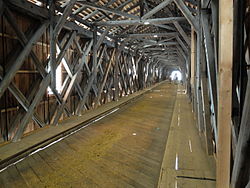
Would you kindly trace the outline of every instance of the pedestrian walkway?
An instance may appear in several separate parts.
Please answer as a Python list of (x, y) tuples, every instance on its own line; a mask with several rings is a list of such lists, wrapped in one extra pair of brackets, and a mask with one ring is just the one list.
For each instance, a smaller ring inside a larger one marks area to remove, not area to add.
[(208, 156), (202, 146), (201, 138), (199, 135), (198, 129), (196, 125), (192, 111), (191, 105), (188, 100), (187, 95), (184, 94), (183, 90), (179, 87), (172, 120), (169, 133), (161, 171), (158, 188), (215, 188), (215, 161), (213, 156)]

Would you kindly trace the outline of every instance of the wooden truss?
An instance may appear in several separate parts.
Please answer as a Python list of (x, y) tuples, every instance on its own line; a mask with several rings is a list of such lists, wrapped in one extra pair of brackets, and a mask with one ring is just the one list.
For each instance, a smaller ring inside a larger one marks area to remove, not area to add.
[[(35, 122), (37, 127), (43, 127), (47, 124), (57, 125), (61, 118), (65, 116), (77, 115), (81, 115), (85, 110), (94, 108), (111, 100), (117, 100), (121, 97), (137, 91), (146, 87), (154, 83), (161, 78), (157, 78), (155, 74), (148, 74), (157, 68), (162, 69), (167, 65), (152, 66), (153, 61), (143, 57), (144, 52), (137, 50), (124, 48), (126, 44), (113, 39), (115, 37), (109, 36), (111, 27), (107, 27), (104, 31), (95, 26), (104, 22), (100, 17), (100, 21), (93, 24), (86, 23), (87, 17), (83, 18), (79, 16), (80, 12), (84, 10), (86, 6), (96, 9), (90, 14), (93, 16), (101, 11), (105, 19), (117, 19), (121, 16), (132, 19), (137, 19), (138, 16), (122, 11), (123, 7), (132, 1), (126, 1), (115, 9), (109, 8), (110, 2), (105, 6), (99, 6), (92, 3), (72, 1), (67, 1), (61, 4), (55, 4), (51, 2), (47, 5), (49, 9), (37, 6), (27, 1), (18, 1), (14, 0), (7, 3), (1, 1), (1, 14), (5, 24), (10, 25), (17, 48), (7, 52), (4, 65), (0, 67), (0, 97), (4, 98), (9, 91), (13, 95), (18, 102), (19, 107), (8, 126), (3, 134), (5, 139), (16, 141), (22, 137), (31, 119)], [(20, 86), (16, 85), (14, 80), (22, 67), (30, 59), (37, 72), (37, 79), (33, 80), (28, 93), (22, 93)], [(21, 29), (12, 11), (19, 9), (21, 14), (31, 15), (35, 18), (36, 23), (30, 22), (30, 26), (27, 30)], [(142, 18), (146, 20), (165, 7), (171, 1), (165, 1), (146, 13)], [(48, 88), (50, 88), (53, 94), (49, 97), (51, 101), (44, 102), (44, 111), (47, 105), (48, 110), (43, 120), (38, 110), (41, 105), (42, 99), (48, 97)], [(187, 35), (178, 23), (179, 20), (183, 21), (183, 18), (177, 19), (168, 18), (151, 24), (160, 24), (169, 23), (174, 21), (178, 28), (187, 39)], [(63, 66), (62, 86), (59, 92), (57, 89), (56, 71), (59, 66)], [(44, 59), (34, 50), (46, 37), (46, 41), (42, 45), (42, 51), (47, 47), (47, 55)], [(188, 50), (178, 36), (178, 41), (172, 44), (185, 48), (182, 52), (185, 57)], [(67, 105), (72, 98), (78, 101), (73, 110)], [(68, 20), (69, 17), (79, 22), (79, 25), (74, 22)], [(83, 24), (90, 28), (91, 32), (80, 25)], [(114, 42), (108, 41), (107, 37), (111, 37)], [(105, 14), (111, 14), (116, 16), (112, 17)], [(56, 12), (61, 12), (61, 15), (57, 15)], [(79, 8), (75, 9), (76, 3)], [(118, 43), (122, 43), (119, 47)]]
[[(236, 187), (249, 186), (249, 171), (243, 168), (243, 164), (250, 164), (247, 156), (249, 148), (248, 144), (249, 136), (248, 126), (249, 112), (249, 85), (248, 81), (249, 59), (249, 38), (248, 34), (249, 30), (248, 22), (243, 19), (248, 13), (246, 2), (235, 1), (235, 14), (240, 16), (234, 21), (232, 1), (221, 0), (219, 4), (216, 0), (165, 0), (161, 1), (145, 0), (114, 0), (108, 1), (100, 0), (95, 2), (76, 0), (53, 1), (37, 0), (0, 0), (1, 29), (2, 54), (0, 69), (0, 98), (3, 105), (1, 123), (2, 136), (4, 140), (18, 141), (28, 129), (31, 123), (35, 121), (34, 130), (49, 124), (56, 126), (66, 116), (81, 115), (87, 110), (95, 108), (112, 100), (116, 100), (151, 85), (168, 77), (172, 70), (178, 69), (182, 71), (189, 96), (192, 101), (194, 112), (197, 118), (197, 125), (199, 130), (205, 137), (207, 153), (211, 155), (216, 152), (217, 158), (217, 169), (219, 173), (217, 181), (217, 187), (228, 187), (231, 173), (232, 185)], [(21, 80), (20, 72), (25, 72), (24, 68), (29, 65), (33, 67), (35, 75), (28, 86), (23, 86), (15, 80)], [(57, 70), (62, 67), (60, 91), (57, 87)], [(12, 99), (16, 111), (12, 114), (7, 111), (11, 106), (7, 101), (8, 97)], [(17, 20), (17, 16), (22, 17), (28, 27), (23, 27)], [(239, 35), (241, 40), (233, 41), (233, 33), (236, 39)], [(230, 167), (231, 158), (233, 162), (233, 169), (232, 174)], [(4, 30), (7, 24), (11, 30)], [(238, 180), (244, 175), (244, 181)], [(12, 47), (5, 47), (9, 42)], [(23, 87), (29, 88), (24, 92)], [(49, 89), (52, 94), (48, 94)], [(233, 27), (234, 22), (237, 26)]]

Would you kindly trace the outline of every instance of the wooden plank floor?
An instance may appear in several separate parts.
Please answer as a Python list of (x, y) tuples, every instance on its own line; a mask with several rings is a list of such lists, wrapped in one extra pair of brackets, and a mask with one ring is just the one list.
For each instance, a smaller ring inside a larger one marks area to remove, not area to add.
[(80, 116), (73, 115), (69, 118), (65, 117), (64, 119), (59, 121), (58, 126), (46, 125), (45, 127), (35, 130), (31, 134), (27, 134), (23, 137), (21, 142), (14, 142), (0, 143), (0, 168), (2, 162), (10, 158), (18, 153), (22, 153), (22, 156), (19, 155), (20, 159), (23, 156), (27, 156), (28, 153), (31, 152), (37, 148), (43, 147), (44, 140), (50, 140), (51, 143), (56, 139), (57, 135), (65, 135), (65, 132), (70, 132), (74, 130), (79, 128), (79, 126), (86, 126), (84, 122), (88, 122), (96, 118), (101, 117), (105, 114), (120, 106), (122, 106), (132, 102), (139, 97), (153, 88), (157, 86), (162, 83), (157, 83), (157, 84), (131, 94), (125, 97), (119, 99), (119, 101), (112, 101), (108, 103), (104, 104), (100, 106), (96, 109), (92, 109), (87, 111)]
[(216, 188), (215, 181), (215, 160), (213, 156), (208, 156), (205, 151), (204, 145), (202, 144), (201, 139), (205, 135), (200, 136), (198, 129), (195, 122), (194, 115), (192, 112), (192, 108), (186, 95), (183, 94), (180, 87), (178, 93), (176, 100), (172, 121), (169, 133), (164, 157), (161, 172), (158, 188)]
[(146, 94), (133, 103), (129, 104), (110, 115), (51, 146), (28, 157), (4, 171), (0, 173), (0, 187), (21, 187), (96, 187), (109, 188), (116, 187), (145, 187), (152, 188), (157, 186), (160, 170), (168, 133), (172, 118), (172, 114), (174, 109), (176, 96), (176, 85), (163, 83)]

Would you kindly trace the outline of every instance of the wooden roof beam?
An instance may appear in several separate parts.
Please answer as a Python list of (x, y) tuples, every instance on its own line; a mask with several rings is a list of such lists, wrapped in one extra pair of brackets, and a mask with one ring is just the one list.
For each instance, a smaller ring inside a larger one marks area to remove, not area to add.
[(169, 33), (153, 33), (137, 34), (129, 34), (117, 36), (120, 38), (143, 38), (148, 37), (152, 38), (165, 37), (171, 37), (176, 36), (179, 34), (176, 32), (173, 32)]
[(193, 26), (196, 31), (200, 30), (199, 29), (197, 18), (192, 15), (190, 11), (187, 7), (182, 0), (174, 0), (175, 3), (179, 9), (183, 14), (191, 25)]
[(111, 26), (124, 25), (141, 25), (158, 24), (166, 24), (176, 22), (183, 21), (187, 20), (183, 17), (171, 17), (167, 18), (163, 18), (149, 19), (142, 20), (140, 19), (132, 20), (124, 20), (114, 21), (98, 22), (94, 23), (97, 25)]
[(141, 19), (146, 19), (150, 17), (164, 8), (170, 3), (173, 1), (171, 0), (166, 0), (164, 1), (154, 8), (147, 13), (143, 16), (142, 17)]
[(92, 8), (97, 9), (102, 11), (111, 13), (125, 17), (133, 19), (138, 19), (139, 17), (128, 13), (126, 12), (120, 11), (115, 9), (107, 8), (109, 7), (104, 7), (97, 5), (93, 3), (85, 2), (81, 2), (81, 4), (85, 5)]

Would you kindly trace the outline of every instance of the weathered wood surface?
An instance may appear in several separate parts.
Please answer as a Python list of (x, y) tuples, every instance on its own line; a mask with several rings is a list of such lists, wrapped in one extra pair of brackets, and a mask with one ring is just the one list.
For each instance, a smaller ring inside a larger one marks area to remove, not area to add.
[(176, 86), (170, 84), (164, 83), (146, 94), (135, 102), (123, 107), (116, 112), (88, 127), (41, 151), (27, 158), (15, 165), (0, 173), (0, 182), (2, 187), (87, 187), (156, 187), (158, 181), (162, 159), (166, 143), (167, 135), (171, 121), (175, 102), (176, 92)]
[(159, 180), (158, 188), (215, 188), (215, 179), (216, 175), (215, 168), (216, 164), (214, 156), (208, 156), (205, 149), (204, 144), (202, 144), (201, 140), (203, 136), (199, 132), (196, 125), (196, 120), (192, 111), (192, 106), (189, 100), (187, 95), (183, 93), (184, 87), (179, 87), (178, 90), (169, 133), (168, 136), (166, 148), (162, 165), (161, 170), (161, 174)]
[(233, 54), (233, 1), (227, 1), (223, 0), (219, 2), (219, 47), (218, 52), (219, 56), (218, 69), (218, 103), (218, 134), (217, 155), (217, 177), (216, 188), (230, 188), (230, 175), (231, 169), (230, 165), (231, 161), (231, 127), (232, 99), (232, 76)]

